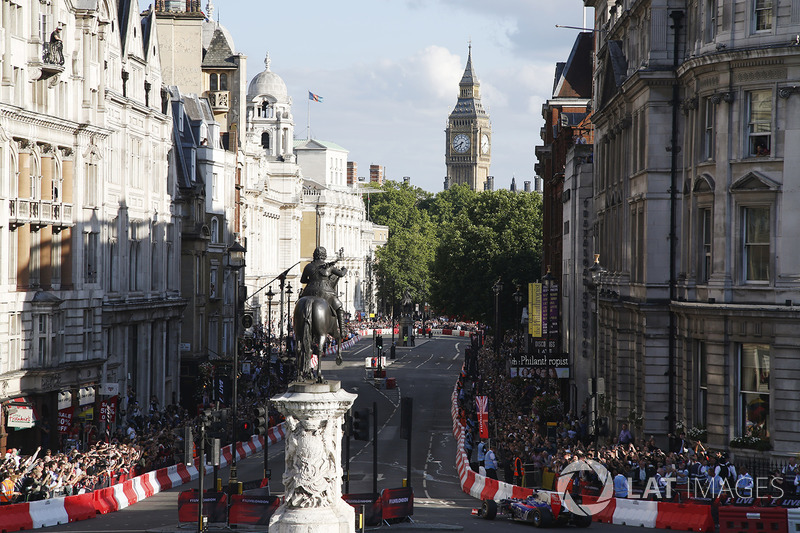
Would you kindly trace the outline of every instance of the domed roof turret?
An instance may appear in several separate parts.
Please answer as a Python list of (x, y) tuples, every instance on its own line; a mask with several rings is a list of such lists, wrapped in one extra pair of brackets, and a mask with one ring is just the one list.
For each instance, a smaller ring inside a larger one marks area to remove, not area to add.
[(249, 84), (247, 96), (250, 102), (255, 98), (260, 96), (267, 95), (273, 97), (278, 103), (288, 103), (289, 100), (287, 86), (280, 76), (270, 70), (270, 58), (268, 52), (265, 59), (265, 70), (255, 76)]

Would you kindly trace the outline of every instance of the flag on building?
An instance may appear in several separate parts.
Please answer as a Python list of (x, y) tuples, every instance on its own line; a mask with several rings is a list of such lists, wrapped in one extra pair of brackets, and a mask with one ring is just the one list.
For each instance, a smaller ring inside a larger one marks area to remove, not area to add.
[(321, 103), (323, 102), (323, 97), (319, 95), (313, 93), (309, 91), (308, 96), (309, 94), (309, 100)]
[(479, 436), (481, 439), (485, 439), (489, 438), (488, 423), (488, 396), (476, 396), (477, 412), (479, 428)]

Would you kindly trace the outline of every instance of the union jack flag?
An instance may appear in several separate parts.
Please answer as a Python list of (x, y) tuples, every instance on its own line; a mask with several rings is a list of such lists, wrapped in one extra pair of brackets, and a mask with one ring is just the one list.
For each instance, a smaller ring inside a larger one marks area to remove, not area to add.
[(316, 369), (319, 361), (318, 358), (316, 354), (312, 352), (310, 362), (310, 368), (312, 369)]
[(480, 438), (484, 439), (489, 437), (488, 426), (488, 396), (476, 396), (477, 413), (479, 425), (479, 434)]

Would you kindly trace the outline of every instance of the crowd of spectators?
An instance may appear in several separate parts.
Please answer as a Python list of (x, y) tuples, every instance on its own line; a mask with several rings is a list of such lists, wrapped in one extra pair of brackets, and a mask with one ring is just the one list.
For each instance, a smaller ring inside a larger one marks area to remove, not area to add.
[[(598, 490), (604, 482), (613, 482), (617, 497), (626, 497), (633, 493), (655, 498), (697, 496), (713, 498), (724, 494), (746, 497), (770, 494), (791, 496), (800, 494), (800, 470), (794, 458), (780, 468), (770, 470), (756, 494), (754, 475), (745, 464), (733, 465), (725, 451), (708, 449), (702, 442), (689, 440), (683, 432), (669, 438), (669, 446), (660, 447), (654, 436), (636, 438), (628, 424), (620, 424), (619, 433), (599, 430), (597, 437), (592, 429), (586, 402), (577, 412), (565, 409), (559, 397), (556, 379), (537, 372), (511, 378), (508, 362), (514, 347), (514, 337), (509, 335), (504, 341), (498, 355), (493, 350), (490, 338), (483, 347), (473, 347), (478, 361), (471, 376), (466, 364), (458, 383), (459, 416), (465, 427), (465, 450), (475, 471), (479, 468), (487, 441), (479, 438), (475, 396), (487, 396), (491, 448), (496, 451), (500, 474), (506, 482), (541, 487), (544, 479), (553, 480), (573, 461), (593, 459), (604, 465), (609, 477), (602, 480), (589, 470), (581, 472), (582, 483)], [(492, 474), (486, 466), (487, 476)]]
[(111, 434), (102, 434), (92, 425), (84, 431), (84, 440), (64, 451), (38, 449), (33, 455), (27, 456), (21, 454), (19, 449), (10, 448), (0, 462), (0, 478), (1, 482), (0, 503), (14, 503), (20, 501), (34, 501), (51, 497), (79, 494), (110, 486), (122, 480), (129, 479), (145, 472), (174, 464), (182, 448), (182, 435), (177, 429), (189, 419), (185, 411), (176, 406), (170, 406), (163, 411), (159, 410), (142, 413), (134, 402), (131, 407), (128, 418)]
[[(51, 497), (79, 494), (103, 488), (147, 472), (184, 461), (184, 426), (199, 427), (200, 417), (177, 405), (162, 406), (154, 395), (145, 407), (140, 406), (134, 391), (129, 389), (125, 403), (127, 410), (118, 418), (115, 431), (110, 434), (91, 422), (77, 422), (59, 439), (54, 439), (53, 449), (39, 449), (31, 455), (23, 455), (19, 449), (10, 448), (0, 459), (0, 504), (39, 500)], [(265, 405), (263, 398), (284, 392), (291, 377), (291, 361), (281, 361), (274, 349), (272, 358), (265, 357), (267, 351), (260, 342), (267, 340), (263, 331), (257, 331), (255, 337), (258, 342), (255, 350), (244, 350), (242, 360), (248, 364), (249, 372), (240, 374), (238, 390), (238, 421), (228, 417), (226, 434), (231, 436), (233, 424), (241, 420), (255, 420), (257, 407)], [(216, 410), (231, 406), (213, 395), (212, 391), (217, 390), (211, 380), (219, 378), (220, 374), (212, 374), (192, 411), (197, 413), (205, 409)], [(269, 412), (270, 426), (279, 424), (283, 417), (272, 407)], [(250, 435), (238, 435), (239, 440), (246, 439)], [(274, 346), (278, 346), (278, 339), (273, 339)]]

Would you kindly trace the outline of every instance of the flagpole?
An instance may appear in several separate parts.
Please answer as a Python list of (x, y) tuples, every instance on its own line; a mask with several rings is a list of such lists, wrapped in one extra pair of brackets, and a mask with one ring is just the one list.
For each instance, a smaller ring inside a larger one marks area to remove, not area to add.
[(307, 138), (310, 142), (311, 139), (310, 120), (310, 102), (311, 100), (310, 95), (307, 100)]

